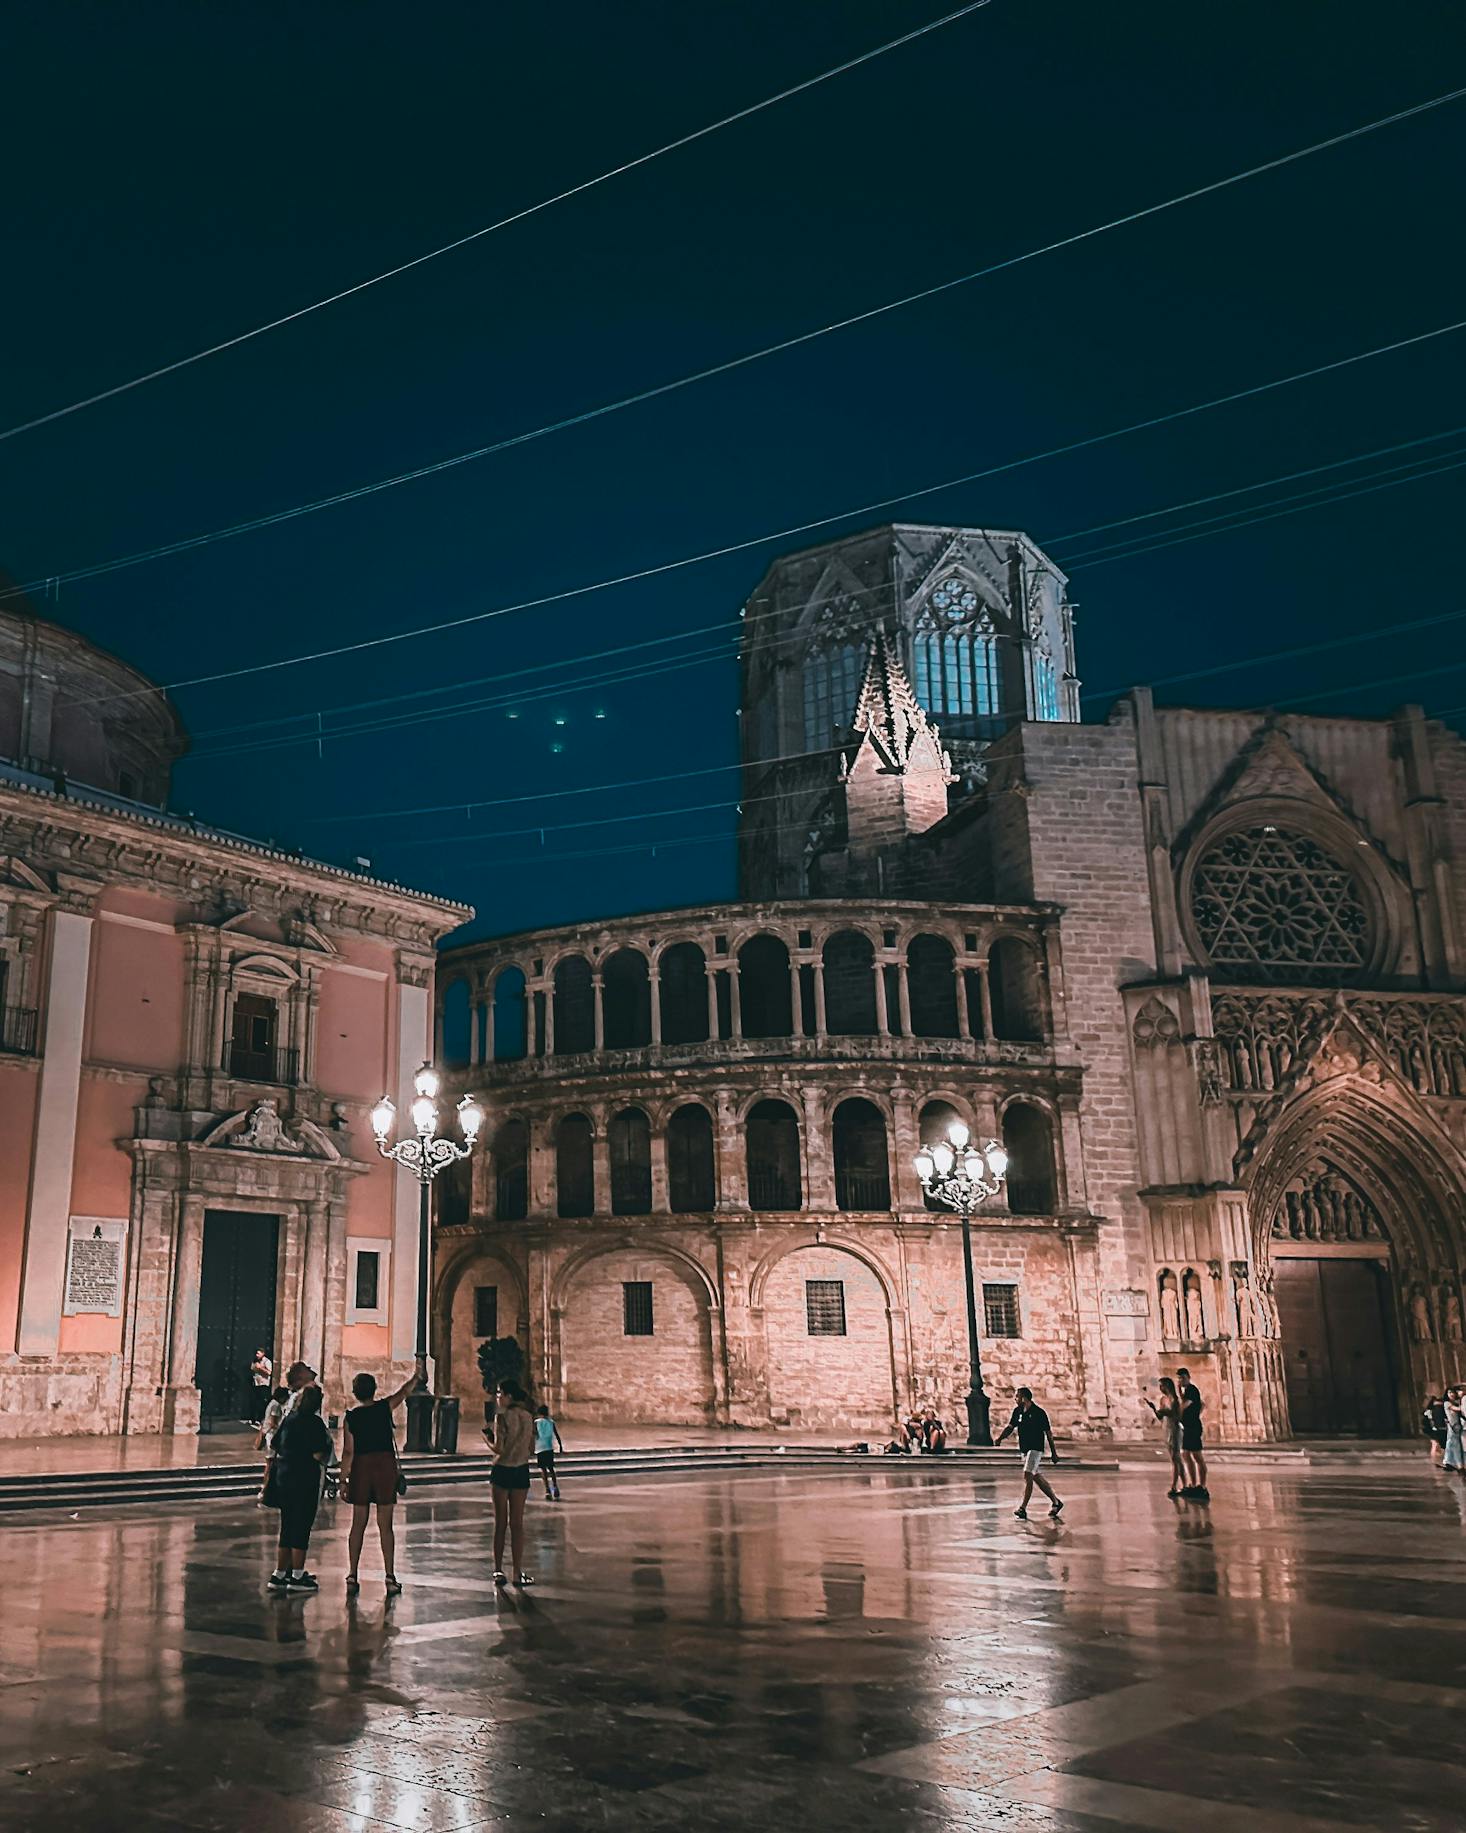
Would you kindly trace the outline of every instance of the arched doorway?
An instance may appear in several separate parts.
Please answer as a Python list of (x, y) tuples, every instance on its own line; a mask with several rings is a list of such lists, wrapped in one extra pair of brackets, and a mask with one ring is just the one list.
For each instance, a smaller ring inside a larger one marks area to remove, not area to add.
[(716, 1413), (712, 1314), (708, 1283), (695, 1266), (671, 1254), (648, 1249), (595, 1251), (572, 1265), (557, 1294), (560, 1404), (566, 1417), (622, 1423), (706, 1424)]
[(837, 1246), (820, 1244), (797, 1248), (778, 1259), (762, 1283), (761, 1296), (766, 1341), (770, 1412), (774, 1422), (809, 1429), (889, 1433), (896, 1408), (889, 1299), (882, 1283), (868, 1262)]
[(1466, 1352), (1462, 1325), (1463, 1193), (1454, 1152), (1406, 1090), (1369, 1074), (1340, 1074), (1339, 1067), (1359, 1067), (1347, 1039), (1342, 1049), (1326, 1048), (1323, 1072), (1275, 1121), (1249, 1183), (1254, 1262), (1263, 1268), (1262, 1323), (1276, 1334), (1292, 1432), (1296, 1434), (1377, 1437), (1415, 1431), (1422, 1394), (1458, 1377)]

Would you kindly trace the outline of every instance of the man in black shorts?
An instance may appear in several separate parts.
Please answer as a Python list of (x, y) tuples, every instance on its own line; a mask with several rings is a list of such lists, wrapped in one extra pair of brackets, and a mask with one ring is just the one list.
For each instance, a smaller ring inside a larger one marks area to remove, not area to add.
[(1039, 1471), (1046, 1441), (1054, 1464), (1059, 1460), (1048, 1416), (1035, 1402), (1030, 1388), (1021, 1387), (1015, 1391), (1016, 1404), (1008, 1425), (1001, 1431), (996, 1442), (999, 1446), (1016, 1429), (1025, 1478), (1023, 1500), (1015, 1513), (1018, 1519), (1027, 1519), (1027, 1506), (1036, 1485), (1050, 1500), (1050, 1516), (1057, 1519), (1064, 1505)]
[(1183, 1473), (1190, 1480), (1180, 1493), (1184, 1498), (1209, 1501), (1206, 1463), (1203, 1452), (1203, 1436), (1202, 1417), (1204, 1403), (1186, 1368), (1178, 1368), (1177, 1375), (1179, 1401), (1180, 1451)]

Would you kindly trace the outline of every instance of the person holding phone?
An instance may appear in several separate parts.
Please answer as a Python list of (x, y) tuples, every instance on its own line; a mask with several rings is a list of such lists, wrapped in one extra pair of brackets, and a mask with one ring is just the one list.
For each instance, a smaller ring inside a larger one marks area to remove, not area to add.
[(1180, 1495), (1186, 1480), (1181, 1457), (1180, 1417), (1181, 1405), (1175, 1381), (1170, 1377), (1162, 1376), (1157, 1384), (1160, 1395), (1159, 1401), (1152, 1401), (1147, 1394), (1141, 1397), (1165, 1430), (1166, 1449), (1171, 1461), (1172, 1481), (1167, 1496), (1174, 1498)]

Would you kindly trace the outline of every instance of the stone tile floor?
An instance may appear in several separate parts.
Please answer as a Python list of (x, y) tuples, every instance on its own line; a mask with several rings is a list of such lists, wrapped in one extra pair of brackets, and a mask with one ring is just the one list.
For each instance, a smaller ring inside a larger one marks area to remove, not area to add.
[(930, 1465), (584, 1481), (559, 1506), (530, 1501), (535, 1590), (496, 1594), (488, 1571), (485, 1497), (410, 1498), (398, 1514), (403, 1597), (386, 1602), (372, 1562), (358, 1603), (343, 1598), (344, 1519), (323, 1515), (313, 1554), (323, 1593), (282, 1599), (264, 1592), (272, 1518), (233, 1503), (7, 1521), (0, 1643), (0, 1824), (8, 1833), (153, 1828), (288, 1833), (489, 1828), (584, 1829), (1008, 1829), (1015, 1833), (1456, 1830), (1466, 1822), (1466, 1487), (1422, 1463), (1383, 1470), (1216, 1472), (1212, 1507), (1169, 1502), (1149, 1470), (1057, 1472), (1069, 1504), (1061, 1523), (1013, 1520), (1013, 1477)]

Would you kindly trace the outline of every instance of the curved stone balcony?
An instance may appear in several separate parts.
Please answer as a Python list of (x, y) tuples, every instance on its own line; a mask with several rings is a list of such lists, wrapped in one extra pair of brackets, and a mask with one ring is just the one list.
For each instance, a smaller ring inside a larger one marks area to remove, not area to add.
[(993, 905), (808, 900), (789, 904), (730, 904), (537, 931), (467, 945), (445, 953), (438, 979), (438, 1050), (447, 1064), (474, 1066), (483, 1084), (747, 1061), (962, 1061), (985, 1064), (1049, 1062), (1064, 1030), (1056, 912)]

